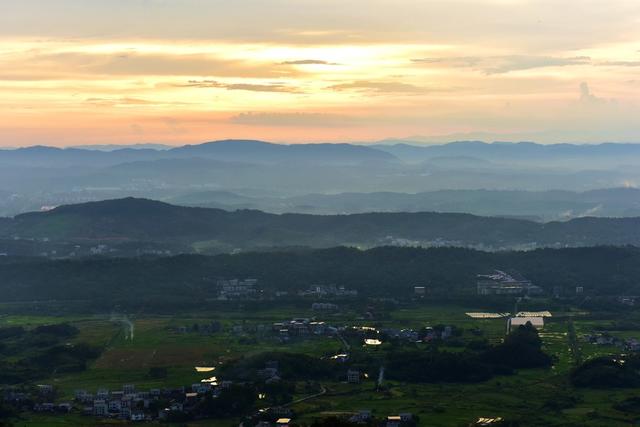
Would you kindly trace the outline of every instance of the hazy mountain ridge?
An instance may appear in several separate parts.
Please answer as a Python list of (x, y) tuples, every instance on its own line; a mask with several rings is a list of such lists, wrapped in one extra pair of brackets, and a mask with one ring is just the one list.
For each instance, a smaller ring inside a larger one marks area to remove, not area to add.
[(461, 213), (372, 213), (345, 215), (270, 214), (253, 210), (226, 211), (215, 209), (176, 206), (152, 200), (128, 198), (60, 207), (50, 211), (24, 214), (0, 223), (1, 238), (9, 239), (18, 238), (70, 241), (76, 240), (109, 241), (138, 241), (188, 244), (202, 247), (251, 249), (295, 246), (322, 247), (349, 245), (368, 247), (387, 245), (437, 245), (470, 246), (494, 249), (524, 247), (612, 245), (640, 244), (640, 218), (611, 219), (607, 218), (585, 218), (562, 222), (539, 223), (520, 219), (475, 216)]
[(87, 161), (102, 165), (125, 161), (193, 157), (209, 157), (227, 161), (266, 163), (299, 160), (321, 162), (336, 162), (391, 161), (399, 159), (410, 162), (438, 159), (464, 159), (468, 161), (517, 160), (529, 162), (546, 160), (619, 157), (622, 161), (629, 156), (640, 157), (640, 144), (624, 143), (580, 144), (539, 144), (531, 142), (508, 142), (458, 141), (442, 144), (425, 144), (413, 141), (394, 140), (373, 144), (326, 143), (280, 144), (257, 140), (222, 140), (175, 147), (150, 144), (122, 146), (117, 145), (83, 146), (64, 148), (45, 146), (35, 146), (0, 150), (0, 163), (37, 164), (46, 160), (49, 167), (58, 162), (68, 165), (80, 161)]
[(195, 145), (188, 145), (171, 149), (168, 154), (173, 155), (195, 157), (211, 157), (225, 161), (247, 162), (252, 163), (278, 163), (294, 161), (301, 161), (311, 163), (346, 164), (360, 163), (370, 161), (392, 161), (396, 160), (394, 155), (369, 147), (342, 143), (338, 144), (276, 144), (254, 140), (224, 140)]
[(0, 151), (0, 164), (7, 164), (55, 167), (67, 167), (81, 164), (101, 167), (135, 161), (150, 161), (162, 159), (209, 158), (225, 161), (253, 163), (276, 163), (302, 160), (314, 163), (330, 163), (347, 164), (371, 161), (396, 161), (393, 155), (370, 147), (347, 144), (295, 144), (287, 145), (255, 140), (222, 140), (164, 149), (124, 147), (119, 149), (103, 150), (96, 150), (85, 148), (60, 148), (44, 146), (36, 146)]
[(422, 161), (437, 157), (452, 157), (459, 156), (477, 158), (488, 160), (516, 160), (528, 163), (547, 160), (555, 161), (562, 160), (593, 159), (601, 160), (615, 158), (623, 159), (627, 156), (640, 157), (640, 144), (607, 142), (599, 144), (570, 144), (566, 143), (550, 144), (539, 144), (532, 142), (498, 142), (488, 143), (481, 141), (458, 141), (445, 144), (434, 144), (428, 145), (417, 143), (413, 141), (395, 141), (391, 144), (382, 144), (374, 145), (377, 149), (391, 153), (404, 161)]
[[(249, 208), (281, 213), (288, 211), (306, 213), (354, 213), (372, 211), (448, 211), (492, 215), (539, 217), (544, 220), (590, 215), (605, 216), (636, 216), (639, 208), (632, 203), (577, 201), (567, 193), (567, 200), (553, 201), (557, 206), (539, 207), (523, 197), (511, 204), (497, 199), (495, 210), (488, 201), (420, 200), (415, 196), (388, 196), (387, 200), (358, 201), (339, 203), (328, 197), (321, 201), (332, 206), (318, 205), (318, 197), (308, 194), (367, 193), (421, 193), (442, 190), (517, 190), (544, 191), (552, 189), (579, 191), (617, 187), (633, 187), (640, 182), (640, 160), (638, 144), (603, 144), (599, 146), (546, 146), (528, 143), (519, 144), (468, 142), (452, 143), (438, 146), (326, 144), (283, 145), (251, 140), (227, 140), (168, 149), (128, 148), (106, 151), (71, 148), (66, 149), (38, 146), (0, 152), (0, 190), (9, 193), (0, 198), (0, 215), (9, 216), (50, 206), (132, 196), (173, 201), (190, 194), (211, 191), (229, 191), (244, 189), (257, 199), (233, 204), (212, 200), (208, 206), (228, 209)], [(280, 197), (291, 200), (268, 200), (276, 187)], [(576, 159), (574, 152), (597, 153)], [(189, 204), (205, 204), (207, 200), (195, 200)], [(532, 210), (523, 213), (525, 204)]]

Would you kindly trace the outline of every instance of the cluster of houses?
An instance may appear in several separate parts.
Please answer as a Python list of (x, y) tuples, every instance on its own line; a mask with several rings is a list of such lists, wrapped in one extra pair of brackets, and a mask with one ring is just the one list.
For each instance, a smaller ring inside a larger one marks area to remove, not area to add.
[[(340, 329), (324, 322), (306, 318), (295, 318), (290, 320), (281, 322), (277, 322), (270, 324), (250, 324), (240, 323), (228, 326), (228, 332), (233, 335), (240, 336), (247, 334), (254, 334), (264, 337), (273, 337), (279, 342), (283, 344), (295, 339), (303, 339), (322, 336), (336, 336)], [(223, 327), (220, 321), (213, 321), (209, 323), (177, 326), (171, 329), (172, 332), (180, 334), (194, 333), (198, 333), (202, 335), (213, 335), (222, 331)], [(316, 310), (323, 311), (330, 311), (330, 308), (322, 308)]]
[(327, 311), (329, 312), (334, 311), (338, 311), (339, 307), (338, 305), (332, 303), (316, 302), (314, 304), (313, 302), (311, 309), (314, 311)]
[(2, 389), (2, 401), (22, 410), (33, 410), (34, 412), (67, 413), (73, 409), (73, 405), (69, 402), (53, 403), (53, 399), (55, 396), (53, 385), (43, 384), (36, 386), (35, 390), (22, 388), (8, 388)]
[(399, 340), (409, 342), (430, 342), (436, 340), (445, 340), (451, 338), (454, 333), (454, 327), (447, 325), (435, 328), (433, 327), (426, 327), (421, 330), (416, 330), (408, 328), (404, 329), (386, 328), (379, 329), (368, 327), (354, 327), (348, 328), (348, 332), (363, 337), (365, 344), (372, 345), (378, 345), (382, 343), (382, 340)]
[[(326, 285), (314, 285), (305, 290), (301, 290), (294, 294), (284, 290), (276, 290), (260, 289), (258, 286), (258, 279), (253, 278), (241, 279), (233, 278), (235, 279), (222, 279), (216, 281), (217, 289), (217, 300), (221, 301), (238, 300), (269, 300), (287, 298), (295, 296), (304, 298), (325, 299), (331, 299), (354, 298), (358, 296), (358, 290), (348, 289), (344, 286), (338, 286), (334, 284)], [(321, 310), (328, 308), (319, 308)]]
[[(99, 389), (94, 393), (83, 390), (75, 390), (74, 402), (53, 403), (55, 391), (53, 386), (45, 384), (37, 386), (37, 391), (33, 392), (13, 389), (3, 389), (3, 400), (23, 409), (29, 409), (36, 412), (65, 413), (77, 410), (85, 415), (138, 422), (157, 420), (166, 420), (171, 412), (180, 412), (189, 414), (198, 403), (208, 395), (215, 397), (232, 385), (232, 381), (223, 381), (218, 384), (214, 382), (195, 383), (190, 386), (171, 389), (152, 389), (139, 392), (133, 384), (126, 384), (119, 390)], [(269, 408), (266, 413), (276, 422), (260, 421), (255, 427), (289, 427), (293, 413), (290, 408), (283, 406)], [(401, 413), (397, 415), (391, 415), (379, 421), (382, 427), (397, 427), (415, 424), (414, 416), (409, 413)], [(268, 384), (280, 380), (278, 361), (267, 361), (262, 369), (257, 370), (258, 376)], [(374, 419), (371, 410), (362, 410), (349, 418), (349, 421), (358, 424), (370, 424)], [(348, 370), (346, 378), (348, 383), (359, 384), (363, 375), (358, 370)], [(170, 402), (158, 409), (157, 401)]]
[(620, 296), (616, 299), (620, 304), (632, 307), (635, 306), (640, 297), (636, 296)]
[(217, 321), (211, 321), (213, 322), (202, 324), (197, 323), (189, 326), (179, 326), (173, 329), (176, 333), (182, 334), (191, 333), (198, 333), (202, 335), (212, 335), (218, 333), (222, 331), (222, 326), (221, 322)]
[[(85, 415), (106, 418), (120, 419), (131, 421), (147, 421), (157, 419), (166, 419), (171, 412), (177, 412), (190, 413), (197, 404), (208, 395), (217, 396), (225, 389), (232, 385), (232, 381), (223, 381), (219, 383), (212, 381), (193, 384), (189, 387), (181, 387), (173, 389), (153, 389), (139, 392), (133, 384), (124, 385), (120, 390), (111, 391), (105, 388), (100, 388), (94, 393), (83, 390), (76, 390), (73, 402), (54, 403), (55, 397), (54, 386), (45, 384), (38, 385), (36, 391), (28, 391), (17, 389), (8, 389), (2, 390), (3, 401), (23, 410), (31, 410), (35, 412), (56, 413), (67, 413), (76, 410)], [(167, 407), (157, 408), (157, 401), (169, 402)]]
[(258, 280), (250, 278), (243, 280), (236, 279), (224, 280), (217, 280), (218, 292), (218, 299), (223, 301), (225, 300), (248, 299), (253, 299), (259, 296), (259, 291), (257, 288)]
[(314, 321), (307, 318), (297, 318), (284, 322), (277, 322), (272, 324), (272, 330), (277, 336), (280, 342), (283, 343), (289, 342), (292, 338), (304, 338), (314, 336), (334, 336), (338, 334), (339, 330), (335, 327), (327, 324), (321, 321)]
[(398, 237), (392, 235), (388, 235), (383, 238), (379, 239), (380, 244), (384, 246), (388, 246), (411, 247), (416, 247), (425, 246), (425, 242), (421, 241), (404, 238)]
[[(207, 392), (203, 388), (210, 388), (208, 384), (193, 384), (190, 393), (183, 388), (175, 389), (152, 389), (148, 391), (137, 391), (134, 385), (130, 384), (124, 385), (121, 390), (113, 391), (104, 388), (98, 389), (95, 394), (82, 390), (75, 390), (75, 401), (82, 406), (82, 412), (86, 415), (92, 415), (98, 417), (104, 417), (117, 418), (134, 421), (143, 421), (158, 418), (164, 418), (169, 411), (184, 411), (185, 407), (193, 397), (198, 396), (198, 391)], [(150, 409), (151, 402), (163, 398), (171, 402), (168, 408), (164, 408), (157, 414), (151, 414)]]
[[(80, 405), (84, 414), (99, 417), (117, 418), (134, 421), (145, 421), (157, 419), (167, 419), (170, 413), (175, 412), (189, 413), (208, 395), (216, 397), (225, 389), (231, 387), (232, 381), (222, 381), (218, 383), (214, 378), (210, 381), (195, 383), (188, 387), (182, 387), (171, 389), (152, 389), (145, 391), (137, 391), (135, 385), (129, 384), (123, 386), (121, 390), (111, 391), (104, 388), (100, 389), (94, 394), (90, 393), (85, 390), (75, 390), (75, 401)], [(164, 408), (153, 409), (153, 402), (161, 400), (168, 403)]]
[(347, 289), (343, 286), (337, 286), (334, 284), (329, 285), (321, 285), (311, 286), (309, 289), (300, 291), (298, 292), (298, 296), (303, 297), (326, 298), (332, 298), (355, 297), (359, 294), (356, 290)]
[(449, 338), (453, 335), (453, 327), (448, 325), (440, 329), (436, 329), (432, 327), (427, 327), (421, 331), (417, 331), (413, 329), (400, 329), (384, 328), (379, 331), (382, 336), (386, 338), (403, 340), (409, 342), (416, 342), (420, 341), (427, 342), (440, 339), (445, 340)]
[(497, 295), (520, 296), (528, 296), (543, 294), (543, 289), (538, 286), (534, 285), (531, 281), (526, 279), (516, 272), (510, 274), (500, 270), (496, 270), (490, 274), (481, 274), (477, 275), (477, 294), (483, 296)]
[[(418, 247), (429, 248), (452, 247), (458, 247), (490, 252), (508, 250), (525, 251), (537, 249), (540, 246), (535, 242), (530, 242), (519, 244), (494, 245), (469, 241), (440, 238), (436, 238), (427, 240), (416, 240), (390, 235), (377, 239), (380, 246)], [(556, 246), (561, 247), (558, 243)]]
[(607, 345), (621, 347), (627, 351), (636, 352), (640, 352), (640, 340), (633, 338), (624, 339), (618, 338), (606, 333), (593, 333), (595, 334), (586, 335), (585, 338), (588, 342), (596, 345), (609, 346)]

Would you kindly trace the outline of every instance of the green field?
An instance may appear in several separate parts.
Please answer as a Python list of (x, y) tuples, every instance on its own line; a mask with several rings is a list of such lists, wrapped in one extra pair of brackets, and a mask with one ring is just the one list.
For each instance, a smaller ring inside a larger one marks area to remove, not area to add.
[[(357, 385), (342, 383), (323, 383), (327, 394), (292, 406), (298, 420), (307, 421), (329, 415), (350, 414), (362, 409), (371, 409), (375, 415), (384, 416), (401, 412), (410, 412), (419, 416), (421, 426), (465, 426), (479, 417), (502, 417), (521, 420), (525, 425), (550, 426), (627, 426), (638, 416), (613, 410), (613, 405), (629, 397), (637, 395), (640, 390), (607, 390), (575, 389), (568, 382), (567, 375), (576, 362), (569, 345), (569, 322), (574, 323), (579, 351), (584, 359), (621, 351), (617, 347), (592, 345), (583, 338), (601, 325), (613, 325), (606, 319), (594, 319), (587, 313), (558, 313), (547, 321), (541, 335), (545, 351), (556, 358), (552, 369), (522, 370), (515, 375), (496, 377), (486, 382), (474, 384), (410, 384), (386, 382), (386, 391), (376, 391), (372, 378)], [(133, 340), (126, 339), (123, 326), (105, 316), (68, 317), (6, 316), (0, 318), (0, 325), (32, 327), (43, 324), (69, 322), (81, 330), (73, 340), (87, 342), (105, 347), (102, 355), (83, 372), (63, 375), (54, 372), (46, 381), (57, 386), (60, 400), (71, 400), (75, 389), (94, 391), (101, 386), (117, 390), (124, 384), (134, 384), (140, 389), (183, 386), (196, 382), (209, 375), (195, 372), (194, 366), (222, 366), (229, 361), (265, 351), (283, 351), (320, 356), (336, 354), (343, 345), (337, 338), (317, 337), (281, 344), (270, 336), (251, 333), (233, 333), (230, 326), (242, 324), (247, 331), (260, 324), (270, 328), (271, 323), (298, 317), (313, 317), (311, 310), (292, 307), (278, 307), (246, 313), (239, 311), (201, 313), (185, 316), (130, 316), (135, 331)], [(356, 314), (324, 315), (322, 320), (338, 326), (345, 325), (402, 328), (417, 328), (439, 324), (453, 325), (464, 330), (460, 340), (466, 341), (478, 338), (469, 330), (479, 329), (482, 336), (492, 342), (499, 342), (505, 334), (505, 319), (471, 319), (463, 313), (475, 310), (469, 307), (423, 305), (391, 310), (378, 320), (354, 320)], [(15, 421), (21, 426), (110, 425), (95, 419), (76, 416), (41, 416), (31, 415)], [(219, 320), (224, 330), (211, 336), (176, 332), (177, 327), (209, 322)], [(167, 377), (160, 379), (149, 378), (149, 367), (167, 367)], [(640, 331), (626, 330), (610, 332), (622, 338), (640, 336)], [(195, 425), (230, 426), (233, 420), (218, 420)], [(366, 351), (385, 351), (385, 344), (379, 348), (361, 350)], [(298, 398), (304, 395), (301, 384)], [(444, 345), (443, 350), (457, 351)]]

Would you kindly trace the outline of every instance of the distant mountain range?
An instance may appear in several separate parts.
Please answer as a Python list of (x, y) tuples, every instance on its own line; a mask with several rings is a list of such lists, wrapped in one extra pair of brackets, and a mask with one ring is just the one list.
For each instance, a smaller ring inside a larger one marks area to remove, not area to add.
[(524, 164), (533, 164), (544, 161), (549, 162), (549, 165), (564, 164), (570, 163), (572, 167), (577, 160), (598, 161), (595, 165), (601, 167), (612, 162), (629, 161), (636, 165), (640, 157), (640, 144), (611, 143), (593, 144), (539, 144), (531, 142), (501, 142), (487, 143), (480, 141), (461, 141), (438, 145), (429, 145), (421, 144), (410, 141), (395, 140), (391, 143), (374, 145), (376, 149), (387, 152), (406, 162), (421, 162), (440, 157), (463, 157), (490, 160), (495, 162), (514, 161)]
[(183, 158), (207, 158), (223, 161), (263, 164), (297, 161), (324, 164), (350, 164), (374, 161), (398, 161), (416, 163), (438, 159), (458, 159), (462, 161), (497, 162), (508, 160), (529, 163), (548, 161), (555, 163), (595, 158), (599, 161), (626, 161), (636, 165), (640, 160), (640, 144), (614, 143), (590, 144), (538, 144), (530, 142), (501, 142), (487, 143), (480, 141), (460, 141), (443, 144), (426, 144), (414, 141), (396, 140), (385, 140), (375, 144), (359, 145), (343, 143), (291, 144), (278, 144), (256, 140), (222, 140), (193, 145), (174, 147), (159, 144), (111, 145), (83, 146), (64, 148), (41, 146), (0, 150), (0, 164), (42, 165), (49, 167), (86, 164), (105, 165), (131, 161)]
[(75, 242), (85, 244), (113, 244), (125, 242), (152, 242), (189, 247), (189, 251), (218, 252), (295, 247), (312, 247), (316, 248), (346, 245), (364, 248), (384, 245), (465, 246), (491, 250), (545, 247), (608, 245), (640, 245), (640, 218), (609, 219), (588, 217), (564, 222), (539, 223), (527, 220), (478, 216), (456, 213), (375, 213), (344, 215), (267, 214), (259, 211), (243, 210), (232, 212), (216, 209), (182, 207), (145, 199), (127, 198), (75, 205), (62, 206), (47, 212), (28, 213), (0, 221), (0, 238), (10, 241)]
[(206, 158), (220, 161), (265, 164), (295, 162), (347, 165), (372, 161), (392, 161), (396, 158), (387, 152), (370, 147), (347, 144), (299, 144), (285, 145), (253, 140), (223, 140), (194, 145), (158, 149), (134, 147), (129, 146), (121, 149), (114, 149), (64, 148), (37, 146), (0, 151), (0, 164), (12, 165), (54, 167), (73, 166), (106, 166), (135, 161), (151, 161), (165, 159)]
[[(602, 201), (586, 191), (605, 188), (634, 187), (640, 183), (640, 145), (624, 144), (579, 145), (559, 144), (457, 142), (440, 145), (414, 145), (401, 141), (388, 141), (373, 145), (339, 144), (277, 144), (253, 140), (226, 140), (178, 147), (133, 146), (122, 148), (108, 146), (64, 149), (40, 146), (0, 151), (0, 216), (9, 216), (46, 207), (131, 196), (158, 199), (175, 203), (216, 207), (228, 209), (253, 208), (276, 213), (293, 212), (326, 214), (377, 211), (416, 211), (465, 212), (483, 215), (517, 216), (545, 220), (577, 217), (586, 215), (607, 216), (637, 216), (636, 195), (631, 193), (629, 201)], [(206, 195), (230, 193), (249, 199), (231, 201)], [(443, 190), (491, 190), (484, 193), (439, 193)], [(539, 194), (550, 190), (560, 190), (566, 192)], [(514, 191), (537, 192), (519, 194)], [(573, 192), (586, 193), (578, 197)]]
[(167, 150), (175, 147), (171, 145), (148, 143), (141, 143), (139, 144), (127, 144), (123, 145), (113, 144), (105, 144), (83, 145), (79, 145), (68, 147), (70, 148), (87, 150), (110, 151), (114, 151), (124, 149), (144, 149), (163, 150)]

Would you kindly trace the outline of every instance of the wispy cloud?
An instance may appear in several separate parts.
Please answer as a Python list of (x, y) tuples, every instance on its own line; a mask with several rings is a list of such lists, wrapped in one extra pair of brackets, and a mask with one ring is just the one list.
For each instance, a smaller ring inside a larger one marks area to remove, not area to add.
[(580, 101), (587, 105), (596, 105), (603, 104), (606, 100), (597, 96), (593, 94), (588, 83), (583, 81), (580, 85)]
[(504, 56), (488, 56), (484, 57), (478, 56), (453, 57), (445, 58), (425, 58), (411, 59), (414, 63), (430, 65), (440, 65), (445, 67), (474, 68), (486, 74), (501, 74), (518, 71), (550, 67), (560, 67), (578, 65), (587, 65), (591, 63), (591, 58), (587, 56), (561, 57), (545, 56), (510, 55)]
[(407, 83), (390, 81), (374, 81), (358, 80), (360, 81), (355, 81), (337, 84), (329, 86), (328, 89), (338, 91), (352, 90), (369, 92), (382, 93), (423, 93), (427, 90), (422, 87)]
[(295, 112), (248, 112), (232, 116), (229, 121), (234, 124), (253, 126), (262, 126), (267, 127), (271, 126), (284, 127), (338, 127), (351, 126), (356, 124), (357, 120), (349, 116), (338, 114)]
[(80, 45), (77, 51), (50, 53), (43, 51), (27, 51), (22, 54), (3, 58), (3, 66), (0, 72), (0, 79), (8, 79), (13, 75), (15, 80), (80, 79), (86, 77), (93, 78), (97, 76), (184, 76), (262, 78), (274, 78), (301, 75), (303, 72), (292, 67), (278, 67), (268, 61), (246, 60), (213, 55), (205, 53), (194, 53), (186, 54), (164, 53), (108, 52), (96, 53), (90, 45), (85, 52)]
[(600, 65), (605, 66), (626, 67), (640, 67), (640, 60), (638, 61), (607, 61), (599, 63), (597, 64)]
[(203, 88), (220, 88), (230, 90), (238, 90), (258, 92), (268, 92), (291, 93), (303, 93), (298, 88), (281, 83), (269, 83), (265, 84), (245, 83), (226, 83), (213, 80), (204, 80), (200, 81), (190, 80), (187, 84), (181, 86)]
[(294, 60), (286, 61), (279, 63), (282, 65), (341, 65), (337, 63), (314, 59), (303, 59), (301, 60)]
[(90, 104), (95, 106), (106, 107), (131, 106), (186, 106), (190, 103), (175, 101), (166, 101), (150, 100), (138, 98), (125, 97), (117, 98), (91, 97), (85, 99), (85, 103)]
[(142, 105), (154, 104), (154, 102), (148, 100), (136, 98), (120, 98), (116, 99), (108, 98), (101, 98), (93, 97), (91, 98), (87, 98), (85, 101), (89, 103), (103, 104), (110, 104), (108, 105), (117, 104)]

